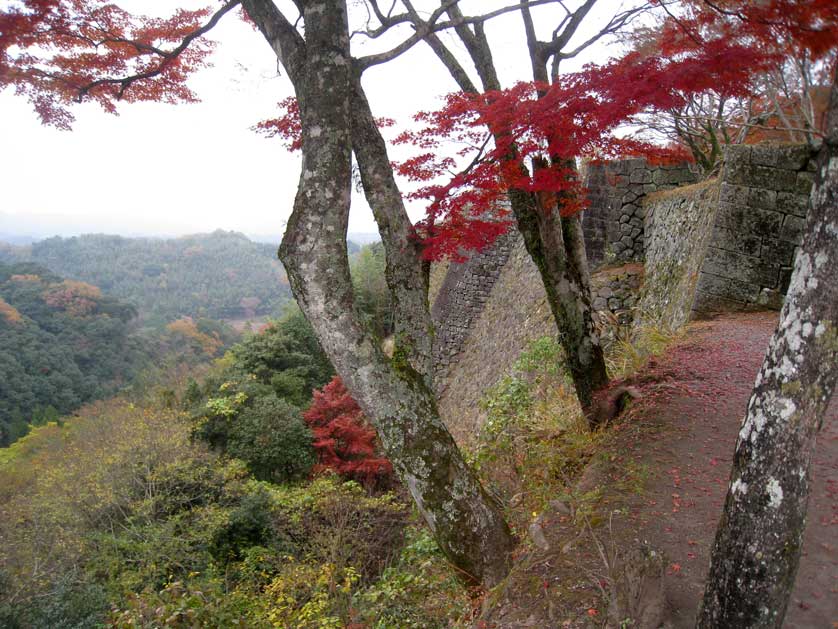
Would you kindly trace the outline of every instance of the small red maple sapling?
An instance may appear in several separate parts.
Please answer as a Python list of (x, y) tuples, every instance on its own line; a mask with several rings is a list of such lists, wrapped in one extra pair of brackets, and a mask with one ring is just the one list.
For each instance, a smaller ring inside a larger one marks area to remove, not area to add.
[(303, 416), (314, 435), (314, 448), (318, 456), (318, 463), (314, 469), (315, 473), (332, 470), (343, 476), (357, 481), (368, 487), (381, 486), (389, 482), (393, 472), (392, 465), (388, 459), (378, 456), (376, 451), (377, 439), (375, 431), (366, 420), (359, 406), (349, 393), (339, 377), (335, 377), (320, 390), (314, 390), (312, 404)]

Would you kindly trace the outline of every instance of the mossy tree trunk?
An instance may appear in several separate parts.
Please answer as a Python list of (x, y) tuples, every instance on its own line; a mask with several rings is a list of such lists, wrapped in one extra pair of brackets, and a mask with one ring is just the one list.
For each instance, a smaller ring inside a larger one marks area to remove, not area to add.
[[(270, 0), (243, 0), (244, 7), (278, 55), (292, 80), (299, 104), (302, 127), (302, 171), (294, 206), (279, 252), (298, 303), (315, 330), (323, 348), (353, 396), (378, 429), (382, 445), (444, 553), (462, 573), (491, 587), (507, 575), (514, 541), (498, 506), (486, 493), (465, 462), (437, 410), (431, 383), (430, 324), (425, 287), (417, 250), (409, 245), (407, 216), (400, 200), (394, 206), (396, 191), (383, 143), (375, 127), (349, 53), (346, 0), (309, 0), (296, 2), (303, 12), (305, 40)], [(399, 316), (397, 350), (392, 361), (383, 354), (379, 340), (366, 329), (357, 316), (349, 271), (346, 238), (349, 216), (353, 141), (367, 194), (379, 224), (387, 254), (387, 277)]]
[(838, 73), (832, 86), (825, 140), (818, 157), (818, 167), (803, 246), (797, 256), (792, 280), (776, 331), (757, 379), (737, 442), (726, 503), (713, 546), (711, 564), (697, 626), (703, 628), (742, 627), (781, 627), (798, 568), (806, 521), (811, 459), (824, 413), (832, 397), (838, 377), (838, 289), (835, 271), (838, 266)]
[(559, 332), (559, 336), (578, 400), (585, 414), (592, 417), (594, 393), (609, 384), (603, 354), (595, 324), (590, 292), (590, 280), (581, 228), (578, 217), (561, 218), (557, 208), (540, 208), (535, 195), (512, 189), (509, 194), (514, 215), (528, 252), (539, 270), (551, 310)]

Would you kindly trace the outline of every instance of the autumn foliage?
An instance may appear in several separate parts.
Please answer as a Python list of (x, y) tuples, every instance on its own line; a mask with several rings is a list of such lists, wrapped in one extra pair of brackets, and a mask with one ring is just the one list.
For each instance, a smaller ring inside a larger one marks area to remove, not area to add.
[(22, 317), (19, 311), (0, 297), (0, 319), (7, 321), (9, 323), (15, 324), (22, 321)]
[[(457, 257), (462, 250), (480, 249), (505, 230), (507, 212), (500, 208), (509, 188), (536, 195), (544, 212), (556, 208), (566, 217), (585, 208), (585, 195), (575, 167), (577, 158), (597, 160), (640, 154), (657, 163), (681, 161), (689, 156), (677, 147), (663, 147), (620, 132), (640, 114), (651, 109), (677, 108), (689, 94), (711, 89), (743, 94), (748, 88), (751, 74), (763, 61), (758, 50), (718, 40), (674, 57), (633, 53), (603, 65), (589, 66), (578, 72), (560, 75), (552, 85), (520, 82), (510, 89), (482, 94), (456, 93), (448, 96), (441, 110), (417, 114), (418, 130), (403, 133), (396, 142), (416, 146), (418, 155), (398, 165), (398, 173), (416, 185), (409, 197), (428, 203), (428, 214), (420, 228), (425, 238), (427, 258)], [(443, 147), (450, 143), (466, 147), (459, 151), (459, 163)], [(449, 174), (461, 161), (468, 165), (453, 175)]]
[(60, 128), (69, 129), (74, 119), (68, 108), (71, 103), (87, 99), (94, 101), (108, 112), (115, 113), (115, 101), (193, 102), (196, 97), (186, 84), (186, 78), (197, 69), (204, 66), (206, 57), (212, 49), (212, 41), (195, 37), (213, 10), (205, 9), (193, 11), (177, 8), (168, 19), (133, 14), (112, 3), (99, 0), (21, 0), (0, 12), (0, 87), (13, 86), (16, 92), (27, 97), (43, 122)]
[(201, 331), (195, 321), (190, 317), (183, 317), (166, 325), (166, 328), (169, 332), (182, 337), (197, 346), (204, 355), (213, 356), (223, 347), (224, 343), (217, 333), (206, 333)]
[[(411, 146), (415, 155), (395, 165), (397, 173), (414, 186), (407, 198), (427, 204), (427, 217), (417, 225), (417, 234), (424, 242), (426, 259), (462, 259), (467, 252), (484, 248), (509, 228), (511, 220), (505, 203), (509, 189), (536, 194), (543, 212), (557, 209), (566, 217), (585, 209), (585, 191), (577, 176), (576, 159), (600, 160), (638, 154), (656, 163), (691, 160), (689, 152), (678, 146), (660, 146), (624, 132), (647, 112), (677, 109), (692, 96), (711, 90), (729, 96), (744, 96), (752, 89), (753, 77), (766, 69), (784, 50), (769, 51), (755, 44), (755, 38), (767, 36), (759, 29), (745, 30), (741, 23), (738, 29), (717, 27), (714, 35), (697, 42), (668, 26), (666, 43), (651, 50), (632, 52), (601, 65), (587, 65), (581, 71), (559, 75), (552, 83), (520, 82), (508, 89), (478, 94), (459, 92), (448, 95), (441, 109), (415, 115), (416, 128), (399, 134), (394, 143)], [(299, 108), (293, 98), (280, 103), (281, 116), (258, 124), (256, 131), (282, 139), (291, 150), (300, 148)]]
[(43, 295), (44, 302), (54, 308), (65, 311), (70, 315), (79, 317), (91, 315), (96, 309), (98, 301), (102, 296), (101, 290), (97, 287), (80, 281), (70, 280), (64, 280), (63, 283), (51, 285)]
[(387, 481), (393, 472), (392, 463), (376, 454), (376, 433), (366, 420), (359, 406), (350, 395), (339, 377), (335, 377), (320, 390), (314, 390), (312, 404), (303, 416), (314, 435), (314, 447), (318, 457), (318, 464), (314, 467), (315, 472), (329, 470), (358, 481), (367, 486), (381, 485)]

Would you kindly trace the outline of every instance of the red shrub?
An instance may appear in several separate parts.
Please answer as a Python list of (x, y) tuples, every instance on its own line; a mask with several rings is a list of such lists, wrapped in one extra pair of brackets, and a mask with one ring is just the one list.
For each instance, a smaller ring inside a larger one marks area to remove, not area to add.
[(390, 478), (394, 469), (388, 459), (378, 456), (376, 452), (376, 433), (366, 420), (360, 408), (348, 392), (339, 377), (335, 376), (322, 390), (314, 390), (312, 404), (303, 416), (314, 435), (314, 448), (318, 456), (318, 464), (314, 467), (314, 472), (331, 470), (368, 486), (385, 484)]

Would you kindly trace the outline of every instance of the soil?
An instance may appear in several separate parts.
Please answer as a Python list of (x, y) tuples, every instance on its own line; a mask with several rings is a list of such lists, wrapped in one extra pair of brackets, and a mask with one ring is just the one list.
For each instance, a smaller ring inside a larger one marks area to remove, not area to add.
[[(753, 384), (779, 315), (775, 312), (731, 315), (689, 325), (685, 339), (631, 380), (644, 397), (610, 428), (606, 452), (590, 465), (580, 481), (578, 495), (597, 496), (595, 507), (583, 518), (569, 516), (568, 504), (556, 502), (551, 510), (540, 518), (542, 536), (535, 548), (522, 557), (503, 589), (499, 588), (487, 603), (481, 627), (588, 627), (617, 626), (608, 622), (604, 601), (614, 559), (641, 540), (664, 554), (664, 626), (676, 629), (693, 627), (709, 564), (709, 554), (727, 489), (735, 442)], [(838, 403), (834, 398), (823, 423), (813, 462), (808, 521), (800, 567), (784, 627), (838, 629)]]

